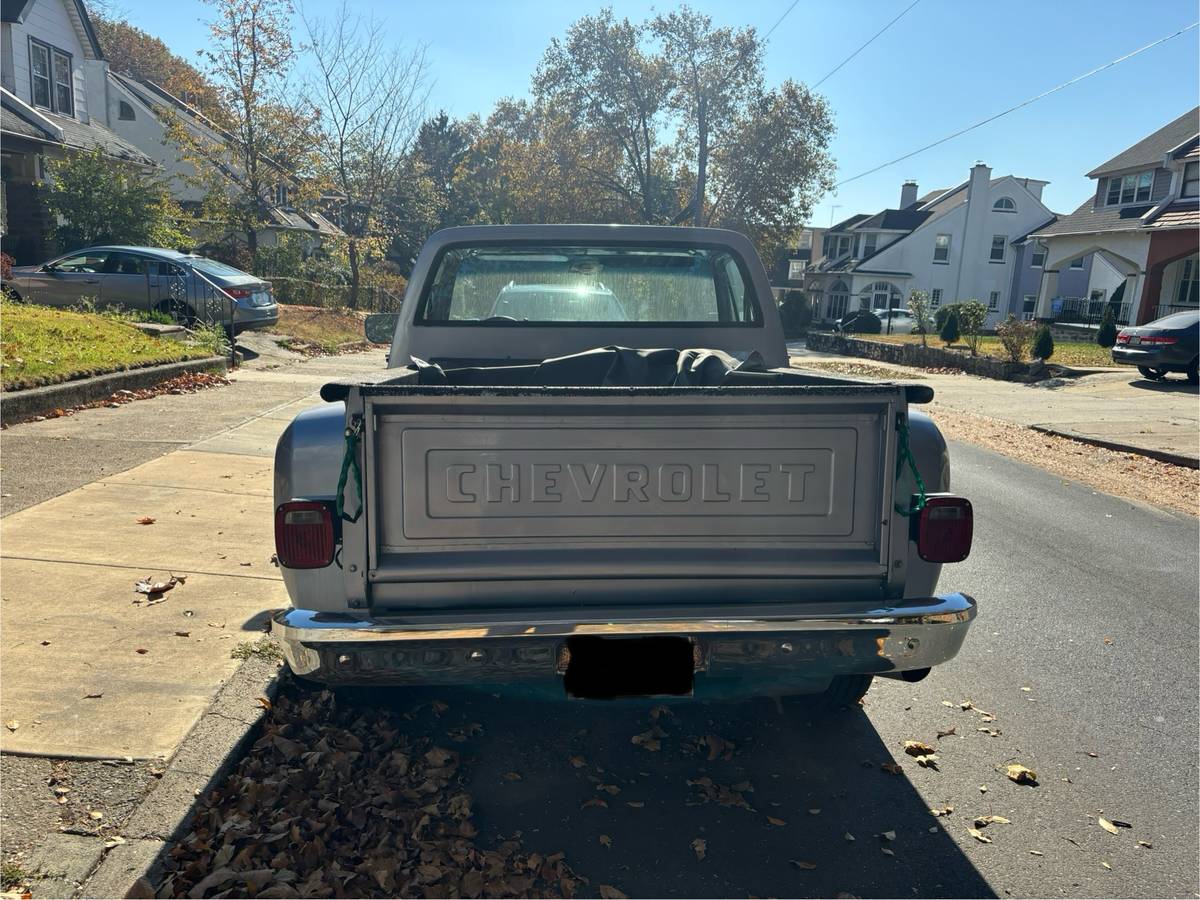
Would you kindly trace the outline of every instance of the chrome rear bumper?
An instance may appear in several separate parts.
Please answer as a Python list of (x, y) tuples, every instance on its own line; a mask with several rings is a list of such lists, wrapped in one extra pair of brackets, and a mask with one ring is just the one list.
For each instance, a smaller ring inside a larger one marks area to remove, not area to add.
[(411, 684), (497, 683), (553, 677), (565, 671), (570, 639), (581, 636), (631, 637), (670, 634), (692, 640), (697, 672), (713, 677), (791, 676), (818, 681), (840, 674), (864, 673), (886, 675), (920, 671), (955, 657), (977, 612), (974, 599), (955, 593), (932, 598), (906, 600), (889, 607), (830, 614), (828, 604), (793, 608), (782, 614), (758, 614), (751, 617), (639, 617), (635, 611), (616, 621), (580, 621), (541, 616), (521, 622), (475, 615), (471, 624), (392, 619), (356, 619), (349, 616), (295, 609), (281, 611), (273, 617), (272, 628), (294, 673), (329, 684)]

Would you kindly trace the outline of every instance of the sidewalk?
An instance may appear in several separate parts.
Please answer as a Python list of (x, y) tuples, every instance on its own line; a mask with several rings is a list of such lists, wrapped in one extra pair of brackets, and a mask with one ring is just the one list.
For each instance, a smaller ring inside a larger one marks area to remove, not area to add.
[[(1078, 439), (1104, 442), (1196, 460), (1200, 457), (1200, 390), (1175, 376), (1166, 382), (1152, 382), (1140, 377), (1135, 370), (1125, 368), (1069, 379), (1056, 379), (1030, 384), (1004, 382), (962, 374), (946, 375), (919, 371), (922, 381), (934, 388), (935, 398), (929, 409), (934, 412), (940, 407), (985, 416)], [(896, 371), (898, 377), (916, 370), (885, 363), (806, 350), (802, 341), (788, 344), (794, 365), (803, 366), (806, 360), (855, 362)]]
[[(275, 439), (298, 410), (320, 401), (315, 392), (325, 381), (357, 371), (376, 372), (385, 365), (379, 351), (262, 369), (239, 369), (234, 385), (193, 395), (161, 397), (112, 409), (85, 410), (72, 417), (16, 426), (3, 433), (5, 514), (0, 526), (3, 566), (0, 612), (5, 648), (0, 669), (0, 700), (8, 726), (0, 734), (2, 751), (55, 757), (169, 757), (238, 663), (230, 654), (239, 643), (258, 640), (270, 610), (286, 605), (286, 591), (270, 560), (273, 550), (271, 482)], [(188, 577), (159, 603), (135, 605), (134, 583), (147, 574), (162, 579), (171, 573)], [(138, 517), (153, 517), (153, 525), (138, 525)]]

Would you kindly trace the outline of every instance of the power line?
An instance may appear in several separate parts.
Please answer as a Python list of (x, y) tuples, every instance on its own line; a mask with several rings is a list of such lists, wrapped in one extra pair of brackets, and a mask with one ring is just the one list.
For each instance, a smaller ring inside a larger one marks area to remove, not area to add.
[(796, 6), (800, 0), (794, 0), (788, 8), (779, 18), (769, 30), (764, 34), (763, 38), (764, 42), (792, 11)]
[(989, 123), (1116, 65), (1200, 26), (1200, 22), (1194, 22), (1186, 27), (1049, 89), (938, 140), (835, 184), (834, 189), (874, 173), (940, 145)]
[(821, 79), (812, 86), (813, 91), (822, 84), (822, 83), (833, 75), (879, 37), (920, 2), (920, 0), (913, 0), (913, 2), (868, 40), (852, 53)]

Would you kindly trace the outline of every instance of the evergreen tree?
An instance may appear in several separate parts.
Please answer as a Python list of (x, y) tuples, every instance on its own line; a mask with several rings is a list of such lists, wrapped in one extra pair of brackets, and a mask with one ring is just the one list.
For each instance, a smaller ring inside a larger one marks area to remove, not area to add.
[(947, 316), (939, 334), (941, 340), (948, 346), (959, 340), (960, 336), (958, 316), (956, 312), (953, 312)]
[(1106, 305), (1104, 310), (1099, 328), (1096, 337), (1096, 343), (1103, 348), (1110, 348), (1115, 345), (1117, 336), (1117, 331), (1111, 306)]
[(1047, 360), (1054, 354), (1054, 341), (1052, 335), (1048, 326), (1043, 325), (1039, 330), (1034, 342), (1032, 350), (1032, 356), (1037, 359)]

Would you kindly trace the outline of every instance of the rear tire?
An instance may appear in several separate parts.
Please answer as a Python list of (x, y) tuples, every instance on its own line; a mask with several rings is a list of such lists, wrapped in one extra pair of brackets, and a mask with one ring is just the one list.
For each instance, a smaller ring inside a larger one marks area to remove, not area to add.
[(1137, 369), (1142, 376), (1148, 379), (1157, 381), (1165, 379), (1166, 374), (1165, 370), (1160, 370), (1145, 366), (1138, 366)]
[(816, 714), (828, 714), (855, 708), (871, 686), (873, 675), (851, 675), (835, 676), (828, 687), (822, 693), (803, 695), (797, 695), (783, 698), (784, 702), (793, 704), (806, 712)]
[(1186, 378), (1188, 383), (1192, 385), (1200, 384), (1200, 369), (1197, 368), (1200, 363), (1200, 359), (1194, 359), (1189, 365), (1186, 371)]

